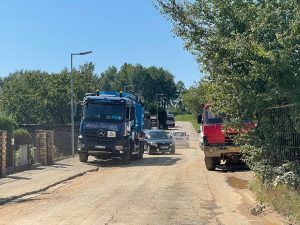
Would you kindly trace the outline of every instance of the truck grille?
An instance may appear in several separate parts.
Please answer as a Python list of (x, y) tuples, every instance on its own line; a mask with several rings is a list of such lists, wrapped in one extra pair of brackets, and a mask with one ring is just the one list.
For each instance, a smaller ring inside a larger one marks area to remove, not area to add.
[(101, 135), (97, 134), (98, 130), (84, 130), (83, 133), (83, 137), (87, 142), (92, 143), (109, 142), (114, 142), (116, 141), (118, 136), (118, 131), (117, 133), (117, 137), (107, 137), (107, 131), (103, 131), (103, 136), (99, 136)]

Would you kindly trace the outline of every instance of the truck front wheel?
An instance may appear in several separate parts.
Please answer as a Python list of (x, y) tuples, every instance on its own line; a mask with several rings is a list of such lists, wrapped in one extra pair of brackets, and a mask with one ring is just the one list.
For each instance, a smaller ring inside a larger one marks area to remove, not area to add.
[(140, 153), (139, 158), (142, 159), (143, 158), (144, 150), (144, 144), (142, 143), (140, 143)]
[(127, 144), (126, 148), (123, 153), (122, 158), (123, 163), (125, 164), (129, 164), (131, 160), (131, 145), (129, 140), (127, 143)]
[(215, 169), (215, 168), (217, 164), (217, 159), (219, 158), (211, 157), (205, 157), (205, 161), (206, 169), (210, 171), (216, 170)]
[(80, 162), (87, 162), (88, 160), (88, 154), (86, 153), (79, 153), (79, 158)]

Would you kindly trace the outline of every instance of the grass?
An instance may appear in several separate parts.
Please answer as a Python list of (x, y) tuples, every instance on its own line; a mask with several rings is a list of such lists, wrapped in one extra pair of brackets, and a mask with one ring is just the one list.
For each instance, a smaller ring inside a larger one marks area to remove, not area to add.
[(260, 179), (256, 178), (250, 184), (250, 190), (254, 192), (258, 201), (263, 204), (267, 204), (277, 212), (295, 221), (296, 224), (300, 224), (300, 192), (295, 190), (291, 189), (285, 185), (280, 185), (276, 186), (268, 185), (268, 186), (263, 184)]
[(185, 114), (187, 115), (176, 115), (175, 120), (178, 121), (187, 121), (191, 122), (196, 132), (198, 130), (199, 126), (197, 123), (197, 119), (194, 115), (190, 114)]

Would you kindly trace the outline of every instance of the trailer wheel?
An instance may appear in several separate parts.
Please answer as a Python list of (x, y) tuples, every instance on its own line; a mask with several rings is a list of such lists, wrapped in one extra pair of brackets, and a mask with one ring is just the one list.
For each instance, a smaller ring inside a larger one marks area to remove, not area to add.
[(88, 160), (88, 154), (86, 153), (79, 153), (79, 161), (81, 162), (85, 162), (85, 164)]
[(205, 161), (206, 169), (210, 171), (216, 170), (215, 169), (215, 168), (217, 164), (217, 158), (211, 157), (205, 157)]

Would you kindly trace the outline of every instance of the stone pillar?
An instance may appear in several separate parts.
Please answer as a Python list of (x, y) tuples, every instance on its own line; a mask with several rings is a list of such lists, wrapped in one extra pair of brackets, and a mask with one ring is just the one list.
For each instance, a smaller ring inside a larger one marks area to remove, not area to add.
[(47, 165), (47, 138), (46, 131), (42, 130), (37, 130), (36, 133), (36, 146), (37, 156), (38, 162), (42, 164), (43, 165)]
[(1, 173), (1, 177), (5, 177), (6, 175), (6, 144), (7, 132), (5, 131), (0, 131), (0, 159)]
[(48, 165), (51, 164), (53, 164), (55, 155), (54, 140), (54, 132), (52, 131), (46, 131), (47, 145), (47, 161)]

